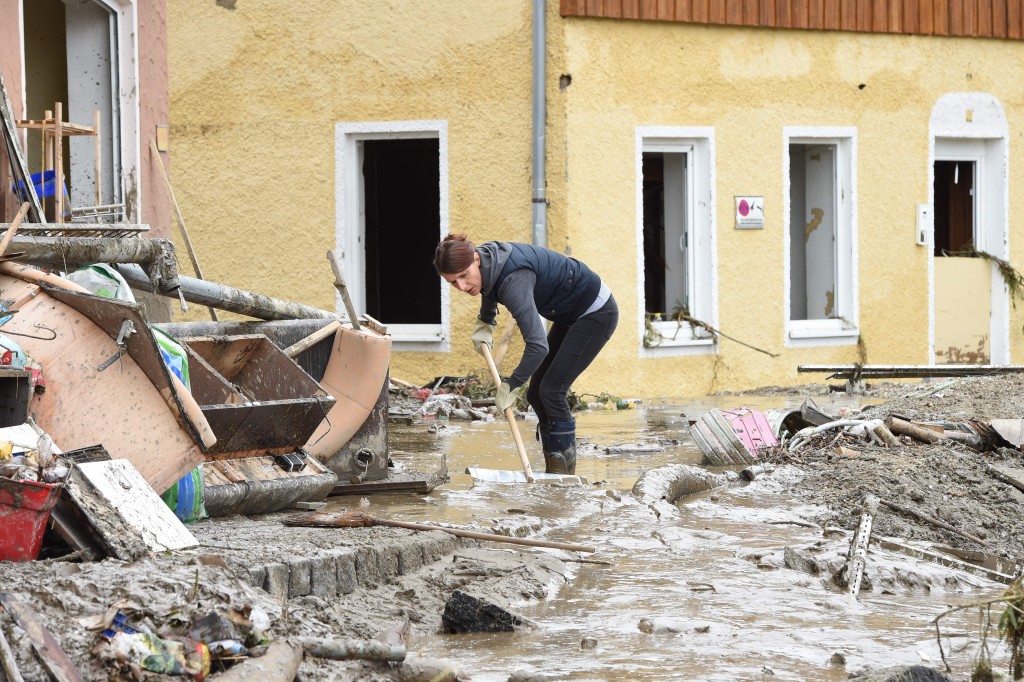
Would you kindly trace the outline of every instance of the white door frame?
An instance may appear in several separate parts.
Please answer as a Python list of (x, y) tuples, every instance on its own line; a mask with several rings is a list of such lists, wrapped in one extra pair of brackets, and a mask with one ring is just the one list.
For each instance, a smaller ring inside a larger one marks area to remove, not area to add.
[[(975, 247), (999, 258), (1008, 259), (1009, 249), (1008, 193), (1009, 175), (1008, 152), (1008, 128), (1002, 105), (995, 97), (986, 93), (947, 93), (937, 101), (932, 111), (929, 126), (928, 195), (929, 214), (934, 216), (934, 165), (937, 160), (970, 160), (976, 162), (975, 233), (977, 240)], [(1008, 287), (993, 262), (991, 274), (990, 363), (994, 365), (1008, 364), (1010, 359), (1010, 304)], [(928, 298), (929, 314), (928, 337), (928, 365), (935, 365), (935, 284), (934, 261), (934, 220), (928, 231)]]
[[(439, 240), (449, 233), (448, 166), (448, 137), (447, 120), (424, 120), (420, 121), (340, 122), (335, 125), (336, 196), (336, 248), (341, 250), (341, 260), (348, 283), (359, 283), (349, 288), (356, 311), (365, 311), (365, 212), (362, 173), (362, 160), (358, 144), (361, 140), (376, 140), (429, 138), (438, 139), (439, 155), (439, 189), (440, 227)], [(380, 320), (388, 326), (395, 350), (424, 351), (450, 351), (450, 289), (439, 276), (436, 283), (440, 291), (441, 325), (399, 325)], [(342, 310), (340, 296), (336, 296), (336, 308)]]

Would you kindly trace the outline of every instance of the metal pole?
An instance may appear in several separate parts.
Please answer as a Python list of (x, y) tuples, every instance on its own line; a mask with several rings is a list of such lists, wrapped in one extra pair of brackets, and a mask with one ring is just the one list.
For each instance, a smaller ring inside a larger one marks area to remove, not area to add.
[(532, 237), (534, 246), (547, 247), (548, 240), (547, 229), (546, 178), (545, 161), (546, 135), (545, 131), (546, 115), (546, 0), (534, 0), (533, 4), (532, 117), (533, 159), (532, 168)]

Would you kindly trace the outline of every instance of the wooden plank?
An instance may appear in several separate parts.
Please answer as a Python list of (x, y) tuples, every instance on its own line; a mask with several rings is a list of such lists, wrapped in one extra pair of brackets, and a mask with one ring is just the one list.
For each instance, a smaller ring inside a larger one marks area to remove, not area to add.
[(759, 25), (759, 14), (760, 4), (758, 0), (743, 0), (743, 24), (749, 26), (755, 26)]
[(792, 7), (792, 0), (777, 0), (776, 5), (776, 23), (775, 25), (781, 28), (789, 28), (792, 24), (792, 15), (791, 11)]
[(855, 31), (857, 27), (857, 0), (840, 0), (841, 4), (840, 15), (840, 30), (849, 31)]
[(677, 22), (688, 22), (692, 20), (692, 9), (690, 0), (675, 0), (674, 5), (674, 14)]
[(871, 32), (884, 33), (888, 32), (888, 26), (887, 22), (888, 18), (887, 4), (887, 0), (874, 0), (871, 4)]
[(138, 533), (147, 546), (154, 552), (182, 549), (198, 546), (198, 542), (129, 461), (120, 459), (103, 462), (91, 462), (77, 465), (78, 471), (110, 505), (113, 511), (122, 522), (125, 533)]
[(797, 28), (806, 29), (808, 26), (808, 15), (809, 9), (808, 4), (808, 0), (790, 0), (789, 4), (789, 15), (788, 26), (792, 28)]
[(977, 0), (962, 0), (952, 4), (961, 6), (963, 13), (963, 35), (968, 36), (976, 36), (978, 27)]
[(949, 7), (946, 0), (931, 0), (932, 4), (932, 14), (933, 22), (932, 35), (938, 35), (940, 36), (951, 35), (950, 26), (950, 22)]
[(36, 607), (23, 601), (11, 593), (0, 593), (0, 602), (17, 625), (24, 630), (50, 678), (55, 682), (82, 682), (83, 679), (52, 633), (43, 626), (34, 613)]
[(636, 19), (640, 19), (639, 0), (623, 0), (623, 10), (622, 14), (623, 18)]
[(857, 0), (856, 7), (856, 30), (864, 32), (871, 32), (873, 24), (872, 17), (873, 0)]
[(824, 7), (823, 28), (827, 30), (839, 30), (841, 27), (841, 0), (824, 0)]
[(1024, 0), (1008, 0), (1007, 5), (1007, 37), (1014, 39), (1019, 39), (1024, 37), (1024, 8)]
[(998, 38), (1006, 38), (1008, 34), (1007, 29), (1007, 2), (1000, 0), (992, 0), (992, 36)]
[(920, 0), (901, 0), (903, 10), (902, 23), (902, 32), (912, 34), (922, 33), (920, 25), (920, 14), (919, 10), (921, 6)]
[(742, 0), (726, 0), (725, 23), (732, 25), (744, 25), (743, 14), (743, 6), (744, 4)]
[(658, 17), (657, 13), (658, 9), (658, 0), (640, 0), (640, 19), (657, 19)]
[(809, 0), (808, 5), (808, 28), (813, 29), (821, 29), (825, 28), (824, 22), (825, 10), (825, 0)]
[(1001, 4), (1001, 0), (977, 0), (977, 27), (974, 35), (989, 37), (993, 37), (993, 4)]
[(708, 22), (714, 24), (726, 24), (726, 8), (725, 3), (720, 0), (717, 2), (709, 1)]
[(658, 0), (657, 7), (657, 19), (664, 21), (671, 21), (675, 20), (675, 15), (674, 0)]
[(888, 10), (887, 27), (887, 31), (891, 33), (898, 33), (902, 32), (902, 3), (898, 0), (887, 0), (885, 4)]
[(691, 21), (698, 23), (707, 23), (709, 18), (709, 0), (691, 0)]
[(586, 16), (597, 17), (602, 16), (602, 0), (586, 0), (586, 8), (585, 10)]
[(560, 0), (560, 16), (565, 17), (576, 16), (578, 13), (578, 4), (577, 0)]
[[(761, 26), (772, 27), (776, 26), (776, 14), (775, 10), (776, 0), (761, 0), (760, 5), (760, 16), (759, 18)], [(782, 2), (786, 0), (778, 0)]]
[(965, 26), (964, 19), (964, 6), (959, 2), (954, 2), (949, 5), (948, 12), (948, 35), (955, 36), (961, 36), (965, 35), (964, 30)]

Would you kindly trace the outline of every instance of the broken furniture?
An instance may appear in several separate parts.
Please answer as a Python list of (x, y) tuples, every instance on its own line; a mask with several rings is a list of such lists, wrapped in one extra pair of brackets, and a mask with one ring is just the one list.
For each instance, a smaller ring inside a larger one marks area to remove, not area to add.
[[(361, 474), (363, 482), (380, 481), (388, 475), (387, 425), (388, 373), (390, 358), (390, 338), (364, 326), (358, 332), (342, 324), (323, 338), (298, 352), (290, 362), (302, 369), (335, 401), (316, 428), (300, 446), (313, 459), (322, 464), (344, 482)], [(300, 343), (337, 320), (319, 319), (232, 322), (173, 323), (156, 325), (159, 329), (189, 347), (199, 338), (219, 340), (263, 335), (281, 349), (300, 347)], [(207, 474), (207, 480), (214, 485), (223, 484), (224, 472)]]
[[(124, 204), (102, 205), (101, 165), (102, 161), (100, 127), (100, 112), (96, 109), (92, 127), (63, 121), (63, 103), (56, 102), (53, 110), (45, 110), (43, 119), (16, 121), (17, 128), (40, 131), (42, 168), (38, 175), (43, 192), (37, 191), (44, 213), (51, 223), (72, 222), (75, 218), (96, 220), (103, 218), (115, 222), (123, 220)], [(65, 203), (67, 199), (65, 189), (63, 155), (64, 138), (72, 136), (95, 136), (95, 154), (96, 205), (74, 209)], [(52, 183), (54, 191), (48, 192), (47, 187)]]

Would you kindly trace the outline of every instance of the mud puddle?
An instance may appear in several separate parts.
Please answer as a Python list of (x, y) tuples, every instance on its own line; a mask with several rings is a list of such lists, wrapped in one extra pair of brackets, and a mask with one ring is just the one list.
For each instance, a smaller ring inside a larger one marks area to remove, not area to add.
[[(514, 534), (532, 533), (550, 539), (596, 545), (599, 553), (585, 557), (613, 564), (573, 563), (575, 576), (543, 602), (525, 600), (515, 608), (539, 626), (532, 632), (448, 636), (417, 632), (409, 644), (422, 655), (459, 660), (480, 680), (506, 680), (515, 670), (535, 674), (541, 679), (746, 680), (841, 680), (864, 668), (916, 664), (942, 667), (931, 619), (952, 605), (999, 593), (1001, 586), (973, 577), (947, 584), (948, 572), (874, 549), (874, 555), (911, 567), (927, 587), (872, 591), (855, 601), (817, 577), (783, 567), (783, 548), (844, 541), (823, 539), (822, 529), (807, 523), (812, 511), (789, 498), (771, 477), (687, 498), (675, 507), (642, 504), (628, 492), (644, 470), (669, 463), (700, 464), (701, 454), (686, 434), (688, 422), (709, 408), (747, 405), (756, 409), (798, 405), (800, 401), (770, 397), (752, 399), (728, 398), (717, 402), (646, 406), (635, 410), (579, 413), (580, 455), (577, 473), (589, 479), (587, 486), (476, 484), (463, 471), (468, 465), (515, 470), (519, 462), (506, 424), (426, 423), (392, 428), (392, 448), (400, 452), (446, 456), (452, 482), (426, 496), (373, 496), (370, 512), (408, 520), (481, 525)], [(978, 645), (975, 613), (966, 612), (944, 619), (945, 653), (956, 675), (968, 677)], [(519, 422), (535, 469), (543, 470), (539, 447), (532, 437), (535, 421)], [(817, 401), (826, 410), (854, 403)], [(1004, 651), (996, 647), (994, 661), (998, 667)], [(554, 551), (561, 558), (581, 557)]]

